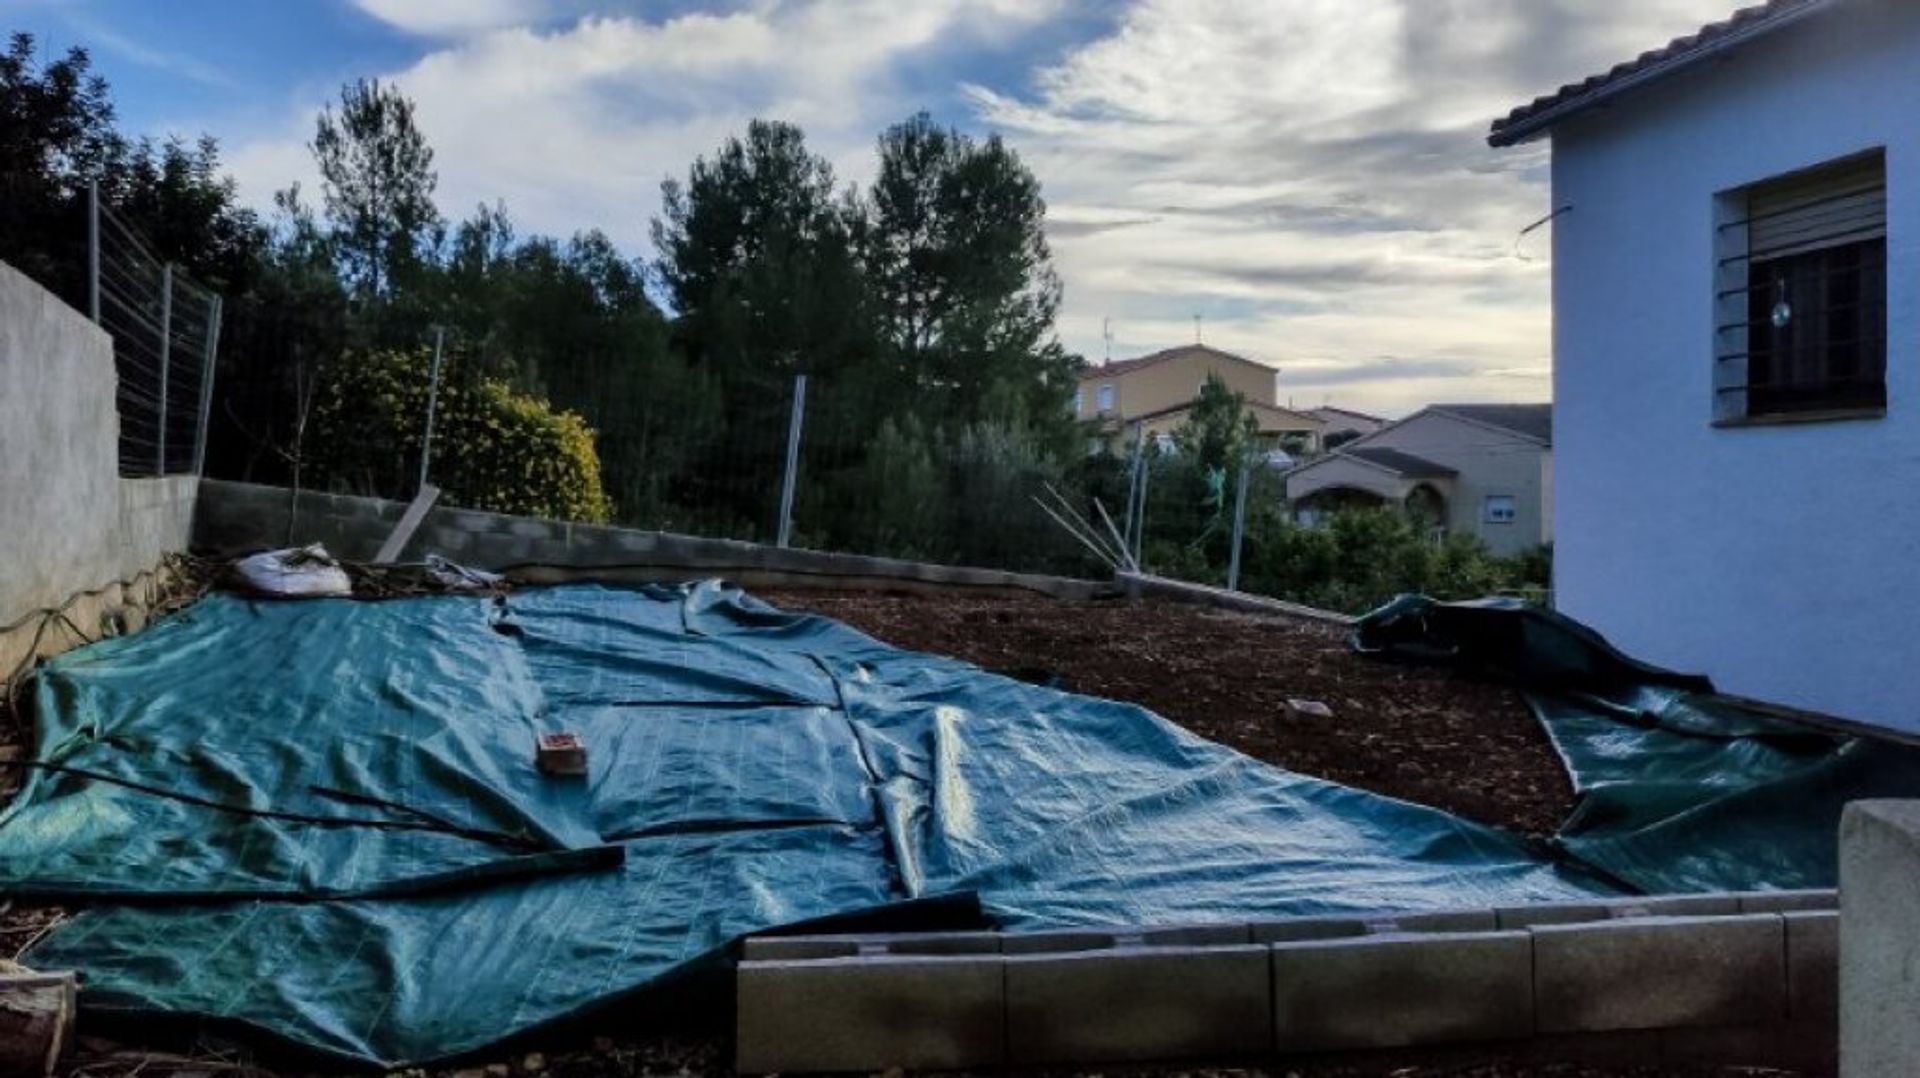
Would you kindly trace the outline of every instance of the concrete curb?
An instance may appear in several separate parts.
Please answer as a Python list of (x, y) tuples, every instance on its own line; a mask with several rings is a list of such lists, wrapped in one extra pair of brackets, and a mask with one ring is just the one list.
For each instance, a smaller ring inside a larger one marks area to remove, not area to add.
[(1276, 599), (1160, 577), (1123, 571), (1115, 574), (1115, 584), (1127, 595), (1134, 598), (1155, 598), (1283, 619), (1303, 626), (1344, 633), (1353, 627), (1357, 619), (1346, 615)]
[(1286, 918), (1238, 924), (998, 933), (989, 932), (759, 938), (746, 940), (738, 973), (737, 1064), (742, 1073), (1173, 1061), (1481, 1043), (1586, 1056), (1762, 1064), (1789, 1057), (1798, 1065), (1831, 1061), (1837, 1036), (1837, 894), (1828, 891), (1674, 896), (1536, 907)]
[[(399, 558), (418, 561), (431, 551), (468, 566), (501, 573), (523, 583), (557, 583), (574, 580), (667, 581), (723, 577), (747, 587), (1033, 592), (1065, 599), (1088, 599), (1116, 592), (1108, 582), (776, 547), (757, 543), (537, 519), (441, 506), (430, 512)], [(226, 557), (286, 545), (291, 509), (295, 542), (322, 542), (335, 555), (355, 561), (371, 559), (406, 509), (405, 502), (305, 491), (296, 499), (287, 488), (206, 479), (201, 486), (193, 536), (194, 547)]]

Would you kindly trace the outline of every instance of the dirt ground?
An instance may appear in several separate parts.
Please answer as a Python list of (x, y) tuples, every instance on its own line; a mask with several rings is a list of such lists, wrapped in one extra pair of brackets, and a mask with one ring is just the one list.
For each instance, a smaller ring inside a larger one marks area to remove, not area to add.
[[(1537, 836), (1553, 832), (1573, 806), (1571, 788), (1555, 754), (1517, 692), (1438, 670), (1397, 665), (1357, 656), (1337, 636), (1271, 619), (1158, 601), (1063, 602), (1043, 597), (975, 597), (769, 592), (760, 596), (780, 607), (823, 613), (900, 647), (951, 655), (1029, 680), (1053, 678), (1072, 691), (1140, 704), (1197, 733), (1283, 768), (1433, 806), (1485, 823)], [(1287, 719), (1288, 699), (1320, 700), (1332, 709), (1331, 719)]]
[[(1292, 770), (1452, 811), (1483, 822), (1538, 836), (1552, 831), (1571, 807), (1571, 792), (1555, 757), (1516, 693), (1439, 671), (1387, 665), (1351, 655), (1340, 639), (1268, 619), (1158, 602), (1061, 602), (1040, 597), (968, 597), (761, 592), (779, 606), (827, 614), (897, 646), (951, 655), (1030, 680), (1051, 680), (1073, 691), (1136, 702), (1215, 741)], [(1455, 1054), (1446, 1061), (1392, 1057), (1307, 1061), (1275, 1068), (1110, 1069), (1032, 1073), (1027, 1078), (1751, 1078), (1795, 1078), (1789, 1071), (1739, 1067), (1588, 1066)], [(466, 1063), (460, 1068), (401, 1072), (409, 1078), (585, 1078), (729, 1074), (725, 1037), (708, 1033), (690, 1038), (651, 1035), (596, 1038)], [(209, 1042), (178, 1054), (83, 1035), (62, 1071), (73, 1078), (289, 1078), (303, 1071), (273, 1071), (242, 1046)], [(0, 902), (0, 958), (10, 958), (64, 917), (63, 911), (17, 907)], [(1334, 711), (1330, 719), (1289, 720), (1285, 708), (1290, 697), (1323, 701)], [(0, 762), (15, 727), (0, 715)], [(16, 776), (0, 766), (0, 788)]]

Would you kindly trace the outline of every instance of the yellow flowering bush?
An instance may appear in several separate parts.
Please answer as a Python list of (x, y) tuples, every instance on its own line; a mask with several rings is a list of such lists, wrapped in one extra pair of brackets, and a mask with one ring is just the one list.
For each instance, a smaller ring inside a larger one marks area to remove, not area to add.
[[(448, 505), (550, 519), (603, 523), (611, 518), (611, 506), (604, 489), (594, 432), (577, 413), (554, 410), (548, 402), (515, 389), (499, 379), (465, 369), (467, 365), (449, 355), (444, 366), (435, 413), (429, 480), (442, 488)], [(317, 395), (306, 450), (322, 482), (332, 488), (391, 496), (410, 494), (417, 481), (431, 379), (431, 350), (348, 353), (327, 372)]]

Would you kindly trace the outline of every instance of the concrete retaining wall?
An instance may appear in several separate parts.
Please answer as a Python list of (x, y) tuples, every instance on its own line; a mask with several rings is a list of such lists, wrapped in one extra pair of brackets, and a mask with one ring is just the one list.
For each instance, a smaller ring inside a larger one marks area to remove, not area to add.
[[(722, 576), (748, 587), (859, 587), (867, 585), (898, 589), (963, 587), (1035, 592), (1066, 598), (1088, 598), (1113, 589), (1108, 584), (1065, 578), (936, 565), (865, 556), (782, 549), (761, 544), (521, 517), (439, 506), (430, 512), (399, 560), (420, 560), (432, 552), (472, 567), (505, 572), (525, 582), (552, 583), (574, 578), (673, 580)], [(209, 480), (203, 483), (194, 534), (195, 548), (226, 555), (318, 541), (339, 557), (370, 561), (406, 508), (405, 502), (305, 491), (297, 499), (285, 488)]]
[(109, 336), (76, 311), (8, 265), (0, 264), (0, 571), (0, 675), (18, 664), (39, 634), (35, 611), (66, 606), (78, 593), (95, 592), (72, 617), (87, 630), (129, 598), (124, 587), (152, 571), (167, 553), (186, 550), (197, 485), (192, 477), (124, 481), (118, 476), (119, 426), (116, 405), (117, 379)]
[(1826, 891), (1684, 896), (1574, 905), (1285, 919), (1242, 924), (1124, 930), (755, 938), (745, 942), (737, 976), (737, 1067), (745, 1073), (1226, 1060), (1484, 1044), (1539, 1059), (1615, 1058), (1831, 1068), (1837, 1039), (1838, 898)]

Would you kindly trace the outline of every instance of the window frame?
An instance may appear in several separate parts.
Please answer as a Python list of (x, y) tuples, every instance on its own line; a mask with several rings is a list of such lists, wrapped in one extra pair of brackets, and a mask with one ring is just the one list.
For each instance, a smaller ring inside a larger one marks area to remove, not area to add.
[[(1488, 494), (1483, 497), (1483, 504), (1481, 517), (1483, 523), (1509, 525), (1517, 522), (1518, 510), (1518, 497), (1511, 494)], [(1494, 507), (1496, 502), (1503, 502), (1506, 507), (1506, 516), (1500, 517), (1495, 515)]]
[(1115, 386), (1110, 382), (1099, 385), (1096, 389), (1096, 413), (1101, 414), (1107, 414), (1115, 411)]
[[(1716, 194), (1714, 218), (1712, 426), (1740, 427), (1885, 418), (1887, 406), (1889, 276), (1887, 263), (1886, 158), (1884, 147), (1876, 147), (1761, 179)], [(1757, 256), (1751, 246), (1756, 225), (1771, 218), (1774, 247)], [(1764, 304), (1767, 271), (1780, 301)], [(1756, 211), (1755, 201), (1785, 208)], [(1794, 227), (1812, 232), (1795, 239)], [(1787, 322), (1770, 317), (1777, 307)]]

